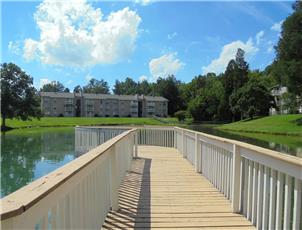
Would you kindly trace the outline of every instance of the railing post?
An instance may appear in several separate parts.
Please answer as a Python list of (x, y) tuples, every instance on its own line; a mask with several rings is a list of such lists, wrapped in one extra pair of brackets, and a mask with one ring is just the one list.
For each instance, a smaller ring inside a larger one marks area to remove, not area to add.
[(137, 158), (138, 156), (138, 134), (139, 130), (136, 130), (134, 136), (134, 158)]
[(185, 145), (186, 142), (184, 130), (182, 128), (182, 150), (183, 158), (186, 158), (187, 157), (186, 150), (186, 143)]
[(195, 170), (196, 172), (200, 172), (201, 158), (200, 144), (199, 137), (198, 133), (195, 133)]
[(174, 142), (173, 145), (174, 143), (174, 148), (177, 148), (177, 133), (175, 127), (173, 128)]
[(233, 147), (233, 164), (232, 187), (232, 209), (234, 213), (239, 213), (240, 209), (240, 177), (241, 179), (240, 172), (241, 158), (240, 154), (239, 147), (234, 144)]
[(119, 209), (118, 200), (118, 190), (117, 171), (117, 159), (116, 146), (112, 146), (112, 149), (110, 153), (110, 159), (111, 165), (110, 176), (111, 184), (110, 182), (111, 189), (110, 187), (111, 201), (111, 208), (114, 212), (115, 211)]

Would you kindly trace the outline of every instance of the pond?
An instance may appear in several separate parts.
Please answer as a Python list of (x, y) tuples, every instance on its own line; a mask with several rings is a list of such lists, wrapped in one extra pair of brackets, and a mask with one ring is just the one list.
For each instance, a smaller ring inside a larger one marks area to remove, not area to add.
[(74, 128), (55, 128), (51, 129), (47, 128), (48, 129), (35, 129), (28, 131), (16, 130), (1, 134), (1, 197), (3, 197), (13, 192), (34, 180), (41, 177), (71, 161), (76, 157), (75, 148)]
[(302, 136), (296, 136), (276, 135), (256, 133), (236, 132), (227, 132), (215, 129), (215, 125), (192, 125), (187, 128), (194, 130), (222, 137), (241, 141), (255, 145), (274, 150), (291, 155), (295, 156), (302, 157)]

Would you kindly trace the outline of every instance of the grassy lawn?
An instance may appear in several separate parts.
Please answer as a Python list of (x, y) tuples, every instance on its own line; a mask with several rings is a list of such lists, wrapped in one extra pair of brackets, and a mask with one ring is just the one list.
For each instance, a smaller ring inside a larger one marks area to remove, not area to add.
[(7, 119), (6, 124), (9, 127), (15, 128), (38, 127), (63, 127), (81, 125), (175, 125), (178, 123), (176, 118), (161, 118), (162, 122), (153, 118), (115, 118), (107, 117), (109, 118), (97, 117), (44, 117), (40, 119), (41, 120), (36, 119), (25, 121), (13, 119)]
[(262, 118), (250, 120), (246, 120), (232, 123), (223, 125), (216, 127), (217, 129), (229, 131), (237, 131), (242, 132), (261, 133), (276, 134), (293, 135), (302, 135), (302, 114), (293, 114), (291, 115), (280, 115), (270, 116)]

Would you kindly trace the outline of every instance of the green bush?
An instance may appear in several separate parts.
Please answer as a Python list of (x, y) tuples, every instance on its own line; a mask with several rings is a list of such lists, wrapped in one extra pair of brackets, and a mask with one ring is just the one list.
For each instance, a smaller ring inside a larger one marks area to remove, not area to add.
[(182, 110), (175, 112), (174, 115), (178, 120), (178, 121), (183, 122), (185, 120), (186, 116), (186, 111)]

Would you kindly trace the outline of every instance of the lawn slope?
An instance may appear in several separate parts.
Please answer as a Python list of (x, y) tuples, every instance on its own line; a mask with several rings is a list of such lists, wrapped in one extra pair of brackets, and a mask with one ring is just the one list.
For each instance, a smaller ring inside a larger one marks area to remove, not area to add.
[(161, 119), (168, 122), (164, 122), (153, 118), (120, 118), (88, 117), (42, 117), (40, 120), (36, 119), (25, 121), (14, 119), (7, 119), (6, 124), (8, 127), (15, 128), (39, 127), (61, 127), (90, 125), (175, 125), (177, 122), (177, 120), (172, 118), (163, 118)]
[(232, 123), (223, 125), (216, 127), (217, 129), (229, 131), (237, 131), (242, 132), (261, 133), (273, 134), (288, 135), (297, 135), (302, 136), (302, 114), (293, 114), (291, 115), (278, 115), (261, 118), (250, 120), (246, 120)]

